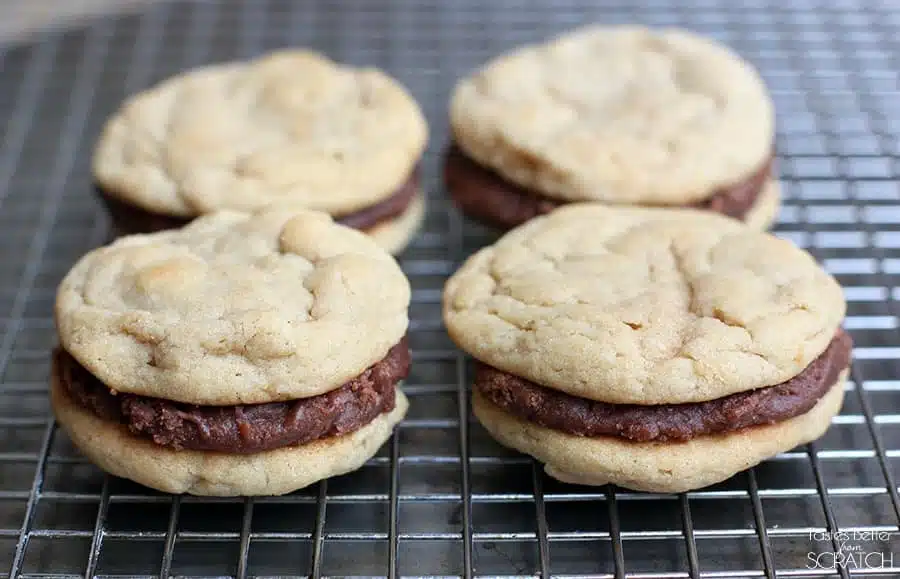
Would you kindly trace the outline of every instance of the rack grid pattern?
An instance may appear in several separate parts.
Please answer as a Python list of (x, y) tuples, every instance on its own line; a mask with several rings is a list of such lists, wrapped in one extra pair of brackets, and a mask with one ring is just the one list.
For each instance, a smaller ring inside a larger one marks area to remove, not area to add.
[[(900, 460), (900, 181), (900, 11), (890, 0), (692, 1), (400, 0), (305, 2), (226, 0), (161, 4), (136, 15), (97, 20), (84, 29), (47, 34), (32, 44), (0, 50), (0, 516), (0, 579), (49, 577), (290, 576), (515, 576), (680, 578), (900, 576), (900, 500), (897, 483)], [(726, 41), (761, 68), (779, 109), (778, 160), (786, 197), (777, 232), (813, 252), (846, 287), (856, 360), (843, 411), (823, 440), (784, 454), (722, 484), (678, 497), (563, 485), (543, 476), (540, 466), (493, 443), (471, 417), (467, 400), (468, 362), (442, 331), (439, 302), (442, 283), (467, 254), (491, 240), (491, 233), (466, 222), (450, 208), (439, 180), (439, 159), (447, 139), (445, 106), (455, 78), (507, 48), (590, 21), (684, 26)], [(282, 498), (214, 500), (163, 495), (103, 474), (80, 458), (50, 418), (47, 401), (48, 353), (55, 340), (51, 309), (56, 285), (78, 256), (108, 239), (108, 222), (90, 192), (90, 149), (104, 119), (125, 96), (192, 65), (253, 55), (288, 45), (313, 46), (340, 60), (383, 67), (404, 81), (423, 105), (432, 125), (432, 145), (423, 164), (431, 202), (425, 229), (402, 260), (414, 287), (411, 333), (415, 364), (406, 388), (414, 405), (394, 438), (362, 470)], [(850, 533), (861, 552), (883, 554), (881, 565), (810, 568), (809, 554), (839, 550), (837, 531)]]

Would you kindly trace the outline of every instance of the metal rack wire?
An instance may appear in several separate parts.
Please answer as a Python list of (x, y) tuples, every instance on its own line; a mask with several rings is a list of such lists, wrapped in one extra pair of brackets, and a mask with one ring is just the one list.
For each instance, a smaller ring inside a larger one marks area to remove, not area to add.
[[(431, 0), (299, 2), (227, 0), (160, 4), (138, 15), (99, 20), (82, 30), (48, 34), (32, 44), (3, 50), (0, 81), (0, 373), (0, 577), (302, 576), (829, 577), (872, 575), (900, 577), (900, 501), (897, 484), (900, 455), (900, 310), (900, 13), (890, 1), (619, 1)], [(439, 319), (441, 284), (469, 252), (490, 240), (490, 234), (464, 221), (450, 209), (438, 178), (438, 157), (446, 138), (445, 103), (455, 78), (507, 48), (589, 21), (682, 25), (728, 42), (762, 68), (779, 110), (779, 164), (787, 197), (778, 232), (812, 251), (845, 285), (856, 359), (844, 409), (824, 439), (781, 456), (715, 487), (679, 496), (639, 494), (616, 489), (567, 486), (545, 478), (539, 466), (494, 444), (471, 418), (467, 402), (468, 360), (449, 343)], [(107, 221), (90, 194), (90, 147), (104, 119), (126, 95), (185, 68), (211, 61), (244, 57), (285, 45), (314, 46), (343, 61), (381, 66), (400, 78), (420, 100), (432, 124), (432, 147), (425, 160), (425, 176), (431, 198), (426, 227), (402, 261), (414, 287), (411, 333), (415, 364), (407, 386), (412, 412), (388, 445), (361, 470), (285, 497), (217, 500), (171, 497), (104, 475), (80, 458), (49, 417), (47, 400), (48, 352), (55, 340), (51, 309), (56, 283), (79, 255), (107, 238)], [(837, 531), (875, 534), (853, 540), (861, 551), (884, 555), (882, 565), (811, 568), (808, 554), (839, 550)]]

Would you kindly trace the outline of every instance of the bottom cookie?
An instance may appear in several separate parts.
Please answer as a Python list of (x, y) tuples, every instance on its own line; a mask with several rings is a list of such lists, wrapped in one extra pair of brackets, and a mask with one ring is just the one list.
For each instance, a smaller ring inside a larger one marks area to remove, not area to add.
[(639, 491), (674, 493), (696, 489), (720, 482), (775, 455), (816, 439), (824, 433), (841, 407), (846, 376), (845, 370), (836, 382), (810, 411), (794, 418), (768, 425), (744, 429), (730, 434), (700, 437), (684, 442), (661, 442), (637, 443), (613, 437), (581, 437), (546, 428), (518, 418), (500, 409), (477, 392), (473, 392), (473, 412), (480, 422), (493, 437), (503, 445), (533, 456), (544, 463), (547, 474), (563, 482), (588, 485), (612, 484)]
[(91, 461), (109, 473), (164, 492), (212, 496), (257, 496), (286, 494), (326, 478), (351, 472), (361, 467), (389, 438), (407, 411), (408, 402), (401, 390), (397, 387), (395, 409), (389, 413), (381, 415), (365, 426), (347, 435), (323, 439), (307, 444), (251, 454), (240, 455), (206, 451), (172, 450), (131, 435), (125, 426), (102, 420), (74, 403), (54, 377), (51, 389), (51, 402), (58, 420), (75, 445)]

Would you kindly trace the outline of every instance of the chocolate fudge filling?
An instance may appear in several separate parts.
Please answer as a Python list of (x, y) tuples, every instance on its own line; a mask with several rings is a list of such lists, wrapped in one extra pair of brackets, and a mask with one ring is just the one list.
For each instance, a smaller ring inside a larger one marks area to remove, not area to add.
[[(504, 229), (510, 229), (535, 217), (548, 213), (567, 202), (550, 198), (530, 189), (522, 187), (509, 181), (493, 170), (481, 165), (469, 157), (455, 144), (451, 144), (446, 153), (444, 168), (444, 178), (453, 199), (464, 213), (487, 225)], [(687, 206), (712, 211), (742, 220), (754, 204), (770, 176), (774, 157), (770, 156), (758, 170), (743, 181), (714, 191), (710, 197)]]
[(490, 401), (513, 415), (548, 428), (584, 437), (613, 436), (636, 442), (667, 441), (684, 441), (699, 436), (732, 432), (745, 428), (769, 424), (793, 418), (811, 410), (836, 382), (840, 373), (849, 366), (853, 340), (841, 329), (823, 353), (798, 375), (783, 383), (700, 403), (653, 405), (613, 404), (589, 400), (544, 387), (484, 364), (478, 364), (474, 387)]
[(419, 190), (420, 178), (418, 166), (406, 182), (391, 196), (380, 202), (356, 212), (334, 218), (339, 223), (365, 232), (383, 223), (396, 218), (403, 214), (412, 202)]
[[(96, 190), (110, 214), (119, 233), (124, 234), (147, 233), (182, 227), (195, 218), (168, 215), (149, 211), (123, 201), (116, 196), (107, 192), (98, 185)], [(389, 197), (375, 204), (352, 213), (335, 217), (336, 222), (359, 230), (366, 231), (402, 215), (410, 205), (419, 190), (419, 168), (416, 167), (405, 182)]]
[(320, 439), (347, 434), (367, 425), (379, 415), (393, 410), (395, 405), (395, 385), (408, 375), (411, 357), (406, 337), (388, 352), (385, 358), (370, 367), (357, 377), (334, 390), (317, 396), (283, 402), (229, 406), (200, 406), (126, 393), (114, 393), (61, 347), (54, 352), (54, 364), (61, 384), (73, 401), (102, 419), (122, 423), (133, 434), (165, 447), (241, 454), (261, 452), (283, 447), (306, 444)]

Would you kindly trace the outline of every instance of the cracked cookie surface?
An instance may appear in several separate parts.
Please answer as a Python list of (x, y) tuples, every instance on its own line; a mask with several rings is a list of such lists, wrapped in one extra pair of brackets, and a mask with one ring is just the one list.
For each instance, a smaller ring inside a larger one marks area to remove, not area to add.
[(410, 287), (397, 262), (363, 233), (335, 224), (327, 214), (308, 211), (273, 210), (254, 214), (221, 212), (200, 218), (180, 230), (122, 238), (83, 257), (66, 276), (57, 293), (56, 320), (62, 347), (112, 390), (195, 404), (226, 405), (279, 401), (314, 396), (329, 391), (355, 377), (383, 357), (406, 334)]
[(696, 210), (613, 208), (596, 204), (573, 204), (526, 223), (468, 259), (444, 286), (443, 317), (453, 341), (480, 361), (544, 386), (585, 398), (612, 403), (652, 404), (700, 402), (739, 392), (777, 384), (796, 376), (824, 351), (844, 317), (846, 307), (841, 287), (811, 256), (789, 242), (748, 228), (728, 218)]
[(336, 215), (354, 212), (387, 198), (410, 177), (427, 141), (427, 126), (418, 105), (402, 86), (381, 71), (339, 65), (313, 52), (289, 49), (251, 61), (212, 65), (186, 72), (128, 99), (105, 126), (93, 158), (94, 177), (105, 192), (151, 212), (190, 217), (219, 209), (256, 210), (275, 202), (287, 201)]
[(519, 185), (563, 201), (599, 201), (630, 204), (685, 205), (708, 197), (712, 191), (739, 182), (755, 171), (771, 152), (774, 136), (774, 109), (763, 82), (752, 66), (722, 45), (681, 30), (594, 26), (577, 30), (541, 45), (526, 46), (494, 60), (457, 85), (449, 108), (454, 140), (469, 157)]

